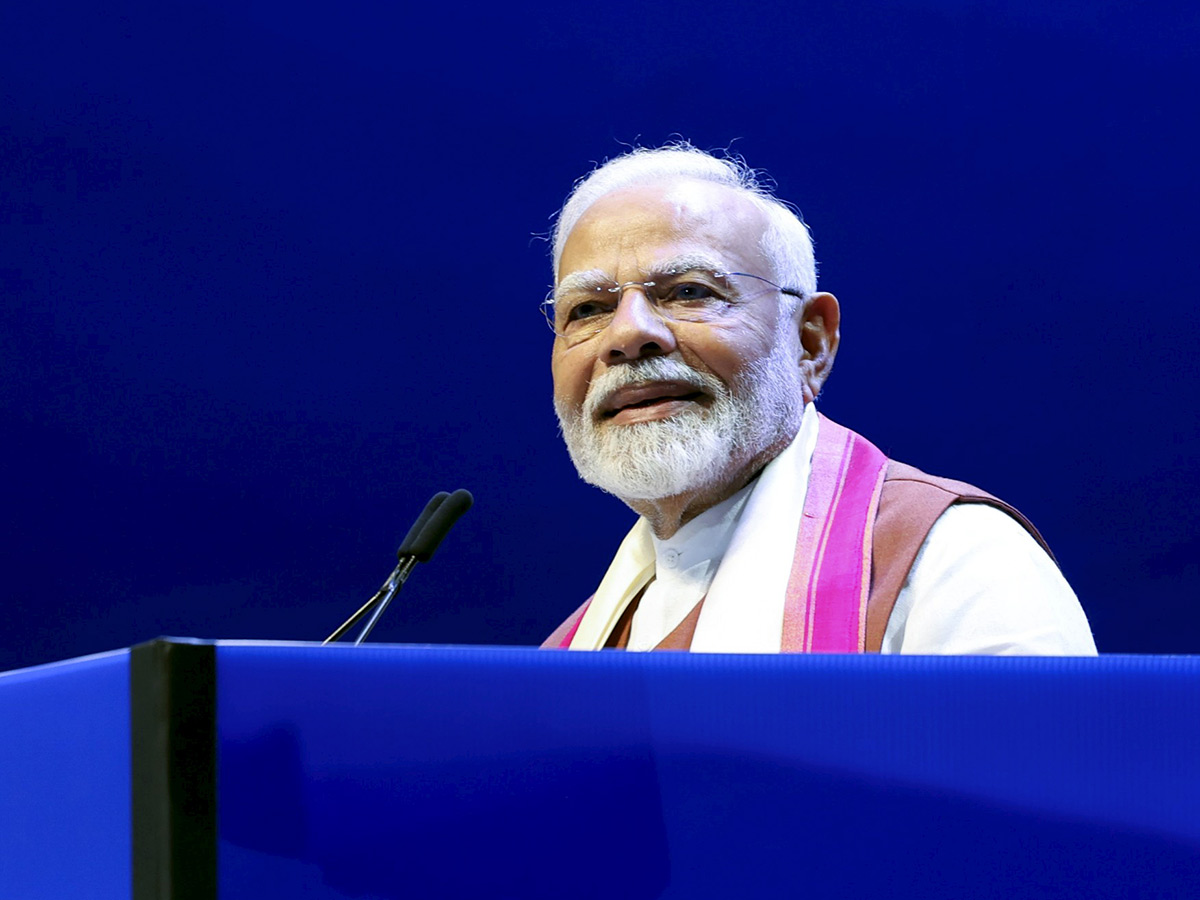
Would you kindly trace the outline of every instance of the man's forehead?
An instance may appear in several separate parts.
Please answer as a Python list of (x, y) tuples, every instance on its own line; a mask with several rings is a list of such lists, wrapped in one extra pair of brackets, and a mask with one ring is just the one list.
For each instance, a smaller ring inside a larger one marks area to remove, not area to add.
[[(649, 272), (675, 266), (679, 257), (688, 256), (698, 259), (696, 268), (727, 269), (730, 264), (747, 265), (746, 254), (758, 255), (759, 241), (766, 223), (763, 213), (744, 192), (724, 185), (687, 178), (678, 178), (620, 188), (600, 197), (582, 214), (566, 239), (559, 275), (594, 269), (598, 256), (637, 269)], [(731, 251), (742, 258), (735, 260), (725, 258)], [(687, 244), (687, 250), (666, 245)]]
[(672, 177), (645, 183), (631, 185), (613, 190), (599, 197), (582, 213), (576, 226), (601, 217), (621, 217), (670, 216), (679, 224), (718, 215), (723, 217), (734, 216), (739, 219), (759, 219), (759, 211), (746, 192), (730, 186), (688, 177)]

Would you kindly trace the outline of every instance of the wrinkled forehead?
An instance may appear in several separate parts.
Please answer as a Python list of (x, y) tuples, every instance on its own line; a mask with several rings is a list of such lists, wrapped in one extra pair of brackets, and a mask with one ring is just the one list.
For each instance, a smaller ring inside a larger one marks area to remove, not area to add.
[(622, 188), (601, 196), (580, 216), (566, 239), (557, 275), (559, 281), (574, 273), (603, 271), (615, 280), (626, 280), (670, 266), (682, 259), (704, 260), (704, 268), (720, 271), (759, 271), (768, 267), (761, 244), (767, 217), (746, 193), (722, 185), (690, 179), (675, 180)]

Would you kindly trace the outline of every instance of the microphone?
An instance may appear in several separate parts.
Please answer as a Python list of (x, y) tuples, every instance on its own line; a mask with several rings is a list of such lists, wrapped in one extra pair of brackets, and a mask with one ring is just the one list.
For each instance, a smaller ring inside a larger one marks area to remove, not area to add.
[(432, 516), (450, 495), (444, 491), (439, 491), (430, 499), (421, 513), (408, 531), (397, 552), (398, 557), (410, 556), (414, 555), (411, 548), (417, 541)]
[(407, 578), (417, 561), (409, 549), (415, 543), (434, 512), (438, 509), (450, 494), (443, 491), (435, 494), (428, 502), (405, 536), (397, 553), (398, 563), (381, 587), (376, 593), (329, 636), (322, 643), (327, 644), (338, 640), (369, 612), (378, 603), (385, 597), (396, 592)]
[(428, 561), (455, 522), (473, 505), (473, 498), (469, 491), (460, 489), (451, 494), (439, 492), (432, 497), (406, 535), (397, 552), (398, 564), (378, 591), (322, 643), (327, 644), (338, 640), (369, 612), (374, 608), (374, 612), (354, 642), (355, 646), (361, 644), (373, 628), (393, 598), (408, 578), (417, 563)]
[[(410, 532), (399, 552), (403, 553), (408, 552), (418, 561), (427, 563), (450, 529), (457, 521), (473, 504), (473, 496), (469, 491), (459, 489), (449, 495), (441, 494), (444, 499), (430, 512), (433, 500)], [(419, 530), (419, 535), (410, 542), (414, 532)]]
[[(418, 562), (425, 562), (430, 559), (450, 529), (473, 504), (473, 495), (464, 489), (458, 489), (438, 504), (424, 524), (415, 540), (407, 547), (414, 561), (409, 567), (409, 571)], [(356, 646), (362, 643), (377, 623), (407, 577), (408, 571), (395, 588), (380, 600), (372, 615), (354, 642)]]

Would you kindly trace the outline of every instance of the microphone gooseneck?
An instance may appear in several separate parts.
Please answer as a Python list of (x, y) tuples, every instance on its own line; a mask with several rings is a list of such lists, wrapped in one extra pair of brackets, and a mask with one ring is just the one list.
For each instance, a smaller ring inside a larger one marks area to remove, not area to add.
[(467, 490), (459, 489), (450, 494), (440, 491), (432, 497), (407, 533), (397, 552), (398, 564), (378, 591), (328, 637), (321, 643), (326, 644), (339, 640), (358, 622), (370, 612), (371, 616), (355, 640), (355, 645), (361, 644), (369, 634), (395, 595), (406, 581), (418, 562), (428, 561), (455, 522), (473, 505), (473, 496)]

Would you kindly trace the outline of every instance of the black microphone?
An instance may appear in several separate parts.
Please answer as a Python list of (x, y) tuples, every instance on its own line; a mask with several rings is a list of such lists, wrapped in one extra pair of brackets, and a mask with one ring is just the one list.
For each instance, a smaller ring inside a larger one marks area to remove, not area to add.
[[(417, 530), (417, 525), (422, 525), (419, 536), (409, 545), (409, 551), (419, 562), (428, 562), (450, 529), (465, 512), (470, 509), (474, 502), (472, 494), (464, 489), (459, 489), (449, 495), (442, 495), (445, 499), (432, 512), (423, 524), (425, 513), (412, 530)], [(400, 552), (404, 552), (404, 545)]]
[(440, 490), (429, 501), (422, 512), (408, 531), (397, 552), (398, 558), (415, 555), (412, 548), (417, 542), (433, 514), (440, 508), (446, 499), (451, 495), (446, 492)]
[(432, 497), (407, 533), (397, 552), (398, 564), (378, 591), (322, 643), (327, 644), (338, 640), (369, 612), (374, 608), (374, 613), (355, 641), (356, 645), (362, 642), (376, 623), (391, 600), (407, 579), (417, 562), (428, 561), (450, 528), (473, 503), (473, 497), (469, 492), (461, 489), (451, 494), (439, 492)]
[(439, 508), (450, 494), (441, 490), (433, 496), (410, 528), (397, 552), (398, 563), (378, 591), (321, 643), (326, 644), (339, 640), (378, 603), (391, 594), (395, 593), (407, 578), (417, 561), (410, 548), (417, 541), (434, 512)]
[(413, 562), (406, 571), (403, 578), (392, 591), (382, 598), (361, 632), (354, 641), (355, 645), (361, 644), (377, 623), (416, 562), (425, 562), (430, 559), (450, 529), (473, 504), (473, 497), (469, 491), (458, 489), (443, 500), (433, 510), (414, 541), (408, 546)]

